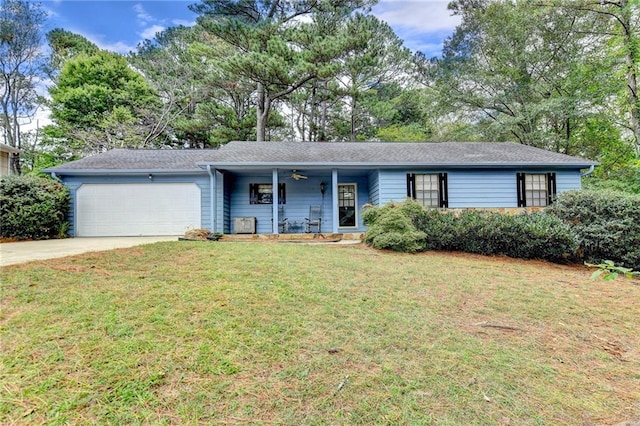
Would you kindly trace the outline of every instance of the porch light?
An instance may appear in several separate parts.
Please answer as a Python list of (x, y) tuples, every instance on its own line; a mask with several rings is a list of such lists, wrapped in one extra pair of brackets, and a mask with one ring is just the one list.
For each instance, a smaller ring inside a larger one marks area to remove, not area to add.
[(148, 176), (149, 181), (150, 180), (153, 180), (153, 175), (150, 173)]
[(324, 196), (326, 189), (326, 184), (323, 180), (320, 184), (320, 190), (321, 194), (323, 194)]

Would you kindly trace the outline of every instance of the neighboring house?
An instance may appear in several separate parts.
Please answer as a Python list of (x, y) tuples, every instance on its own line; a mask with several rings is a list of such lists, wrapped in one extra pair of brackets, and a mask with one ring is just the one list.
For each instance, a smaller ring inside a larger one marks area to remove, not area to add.
[(379, 205), (412, 197), (426, 206), (442, 208), (511, 208), (548, 205), (559, 192), (581, 188), (581, 171), (598, 164), (592, 161), (512, 143), (271, 142), (232, 142), (218, 149), (208, 150), (115, 150), (45, 170), (59, 178), (70, 188), (72, 197), (71, 232), (72, 236), (149, 235), (178, 235), (190, 228), (207, 228), (214, 232), (233, 233), (254, 231), (261, 234), (283, 232), (278, 215), (288, 217), (288, 232), (301, 232), (311, 206), (318, 206), (322, 217), (321, 232), (361, 232), (365, 230), (360, 213), (364, 204)]
[(21, 151), (18, 149), (10, 146), (0, 142), (0, 176), (5, 176), (11, 174), (10, 165), (10, 156), (15, 153), (19, 153)]

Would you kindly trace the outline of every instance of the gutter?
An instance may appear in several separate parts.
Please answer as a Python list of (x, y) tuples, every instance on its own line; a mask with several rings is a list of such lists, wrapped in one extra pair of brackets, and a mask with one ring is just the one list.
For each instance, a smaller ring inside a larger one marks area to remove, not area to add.
[(202, 173), (202, 168), (190, 169), (177, 169), (173, 170), (169, 169), (66, 169), (54, 167), (55, 168), (47, 168), (42, 171), (46, 173), (56, 173), (60, 175), (70, 176), (85, 175), (128, 175), (126, 176), (133, 175), (146, 174), (150, 173), (156, 175), (197, 175)]
[(581, 177), (584, 177), (589, 175), (594, 172), (595, 165), (591, 165), (587, 171), (581, 173)]
[(268, 168), (320, 169), (329, 168), (343, 168), (366, 169), (374, 168), (389, 169), (420, 168), (475, 169), (506, 169), (521, 168), (525, 167), (530, 168), (547, 168), (551, 167), (559, 169), (569, 169), (582, 168), (593, 165), (593, 163), (529, 163), (523, 162), (515, 163), (493, 163), (489, 162), (481, 163), (458, 163), (436, 162), (432, 163), (424, 162), (391, 162), (387, 163), (371, 162), (301, 162), (297, 163), (287, 162), (217, 162), (213, 163), (199, 162), (196, 165), (203, 167), (214, 165), (219, 169), (239, 170), (243, 169)]

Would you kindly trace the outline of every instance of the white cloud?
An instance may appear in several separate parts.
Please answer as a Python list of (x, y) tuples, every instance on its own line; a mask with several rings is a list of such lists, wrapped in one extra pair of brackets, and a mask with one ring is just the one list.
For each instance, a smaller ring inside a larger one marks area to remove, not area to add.
[(443, 42), (446, 37), (452, 34), (455, 28), (460, 22), (460, 18), (456, 16), (451, 16), (451, 12), (447, 9), (448, 1), (436, 0), (381, 0), (373, 9), (373, 14), (390, 25), (398, 36), (404, 41), (404, 45), (413, 51), (422, 51), (427, 57), (440, 56), (442, 51)]
[(101, 49), (113, 52), (122, 54), (126, 54), (136, 49), (136, 46), (127, 43), (122, 41), (118, 41), (113, 43), (106, 43), (98, 42), (94, 41), (98, 46)]
[(189, 21), (182, 19), (175, 19), (171, 21), (172, 24), (176, 26), (181, 26), (190, 27), (196, 25), (196, 21), (195, 20)]
[(381, 0), (379, 4), (373, 9), (373, 13), (379, 18), (385, 21), (393, 27), (397, 26), (417, 30), (421, 32), (430, 32), (447, 30), (452, 31), (460, 22), (459, 16), (452, 16), (450, 11), (447, 9), (448, 1), (436, 0)]
[(141, 3), (138, 3), (133, 6), (134, 11), (136, 12), (136, 16), (138, 20), (140, 25), (146, 25), (152, 22), (156, 21), (156, 19), (146, 11)]
[(123, 41), (114, 41), (116, 42), (108, 41), (110, 42), (105, 41), (106, 35), (100, 34), (89, 33), (85, 31), (75, 28), (71, 27), (66, 30), (73, 33), (78, 34), (84, 37), (88, 40), (94, 43), (100, 49), (122, 54), (126, 54), (136, 49), (136, 46)]
[(165, 27), (158, 25), (154, 25), (152, 26), (147, 28), (139, 34), (144, 39), (153, 39), (157, 33), (162, 32), (165, 28)]

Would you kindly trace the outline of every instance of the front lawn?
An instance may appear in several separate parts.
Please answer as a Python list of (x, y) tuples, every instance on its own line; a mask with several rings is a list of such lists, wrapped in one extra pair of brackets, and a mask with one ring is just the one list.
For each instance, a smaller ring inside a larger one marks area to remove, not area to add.
[(567, 425), (610, 424), (640, 418), (640, 287), (622, 278), (612, 282), (591, 281), (588, 269), (539, 262), (435, 252), (413, 255), (382, 252), (359, 246), (328, 246), (274, 243), (169, 242), (2, 268), (2, 369), (0, 375), (0, 424), (130, 423), (159, 424), (387, 424)]

